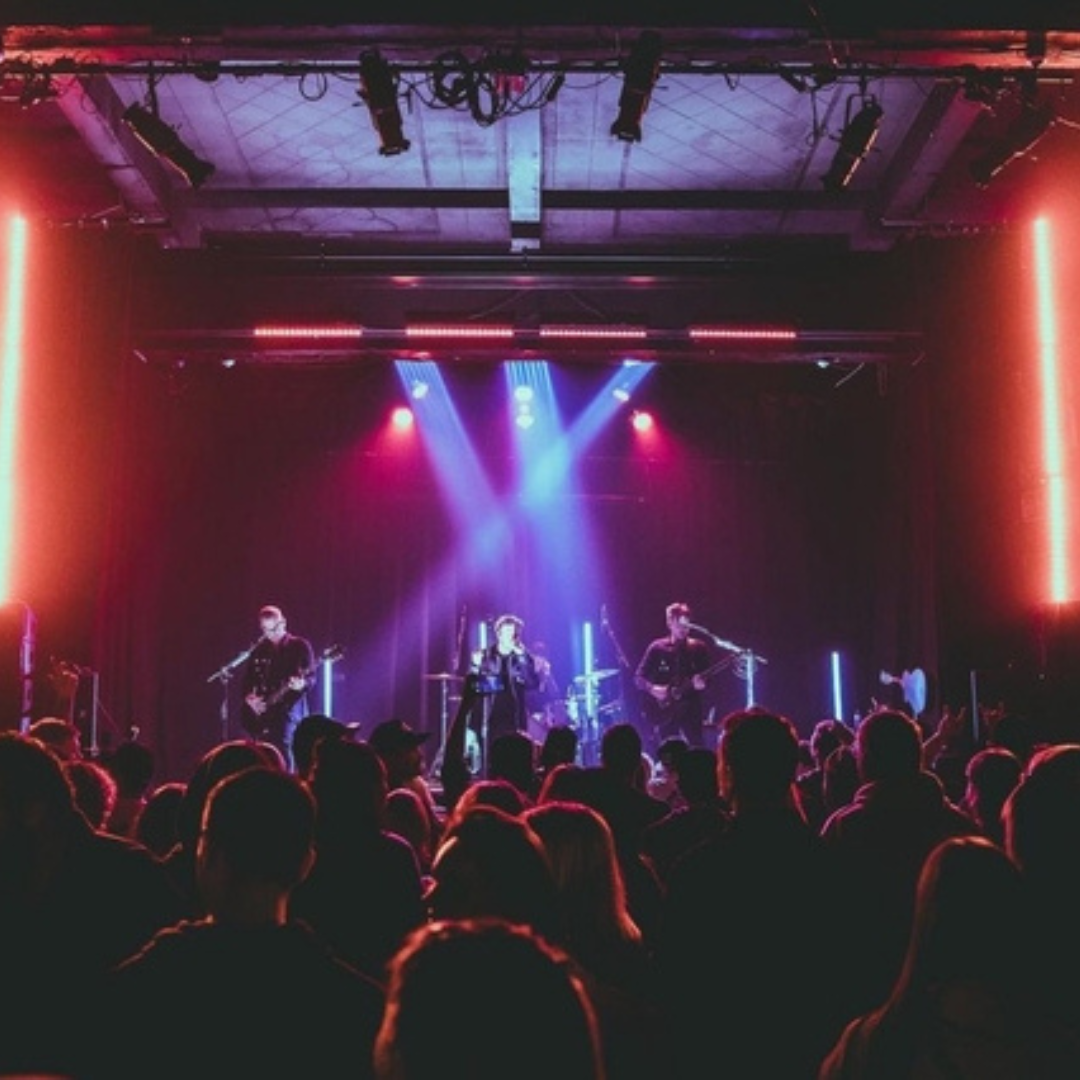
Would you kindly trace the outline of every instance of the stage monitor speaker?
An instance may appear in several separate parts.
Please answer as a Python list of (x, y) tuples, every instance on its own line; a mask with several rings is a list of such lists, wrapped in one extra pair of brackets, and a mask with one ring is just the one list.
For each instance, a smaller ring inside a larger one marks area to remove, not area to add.
[(30, 724), (33, 702), (33, 684), (36, 620), (30, 608), (22, 602), (10, 601), (0, 604), (0, 730), (25, 731)]

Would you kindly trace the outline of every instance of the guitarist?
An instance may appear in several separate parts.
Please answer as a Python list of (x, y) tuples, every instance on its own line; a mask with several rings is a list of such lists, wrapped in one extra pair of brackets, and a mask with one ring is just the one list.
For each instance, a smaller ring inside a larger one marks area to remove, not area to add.
[(707, 672), (710, 667), (710, 654), (706, 645), (698, 639), (690, 637), (690, 609), (686, 603), (670, 603), (665, 610), (668, 634), (651, 642), (643, 654), (635, 672), (634, 685), (642, 692), (643, 714), (647, 735), (643, 733), (645, 745), (652, 753), (665, 739), (681, 735), (693, 747), (704, 747), (703, 728), (705, 713), (703, 693), (707, 684)]
[(250, 736), (273, 744), (280, 750), (290, 771), (295, 768), (292, 752), (292, 737), (296, 726), (306, 713), (306, 694), (314, 683), (316, 666), (312, 646), (306, 638), (288, 632), (285, 616), (278, 606), (268, 605), (261, 608), (258, 616), (261, 635), (244, 666), (242, 677), (243, 706), (242, 725)]

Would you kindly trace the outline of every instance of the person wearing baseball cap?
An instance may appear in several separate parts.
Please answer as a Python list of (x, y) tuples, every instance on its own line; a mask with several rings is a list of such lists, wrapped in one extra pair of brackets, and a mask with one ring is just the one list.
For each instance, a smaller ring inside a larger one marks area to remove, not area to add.
[(366, 741), (382, 760), (386, 769), (388, 789), (405, 788), (413, 790), (421, 797), (428, 815), (432, 836), (437, 839), (441, 833), (445, 814), (438, 804), (425, 775), (425, 760), (423, 745), (430, 737), (430, 733), (418, 731), (401, 718), (392, 718), (376, 725), (369, 734)]

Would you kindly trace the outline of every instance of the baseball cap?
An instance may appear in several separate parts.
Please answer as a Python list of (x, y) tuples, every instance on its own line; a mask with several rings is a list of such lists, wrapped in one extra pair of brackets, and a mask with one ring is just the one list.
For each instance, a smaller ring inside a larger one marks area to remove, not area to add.
[(420, 745), (430, 737), (430, 733), (417, 731), (404, 721), (399, 719), (392, 719), (378, 724), (371, 732), (367, 740), (370, 746), (379, 753), (388, 753)]
[(309, 714), (300, 720), (293, 734), (292, 747), (294, 759), (300, 772), (304, 772), (310, 764), (315, 744), (323, 738), (351, 739), (360, 726), (359, 722), (348, 723), (334, 719), (324, 714)]

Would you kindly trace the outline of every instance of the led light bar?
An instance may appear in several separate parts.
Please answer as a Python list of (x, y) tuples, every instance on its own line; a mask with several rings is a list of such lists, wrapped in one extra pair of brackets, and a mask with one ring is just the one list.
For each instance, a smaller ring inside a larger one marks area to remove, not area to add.
[(254, 327), (251, 335), (257, 339), (271, 339), (338, 340), (343, 339), (358, 340), (364, 337), (364, 328), (360, 326), (326, 325), (271, 325)]
[(552, 325), (550, 326), (541, 326), (539, 330), (539, 338), (544, 339), (644, 340), (648, 338), (648, 330), (642, 327), (625, 325), (621, 326)]
[(513, 327), (501, 325), (453, 324), (409, 325), (405, 329), (405, 337), (411, 339), (454, 338), (497, 340), (512, 340), (515, 332)]
[(693, 326), (688, 329), (688, 335), (692, 341), (715, 341), (719, 340), (742, 341), (793, 341), (797, 339), (797, 332), (791, 329), (775, 328)]

